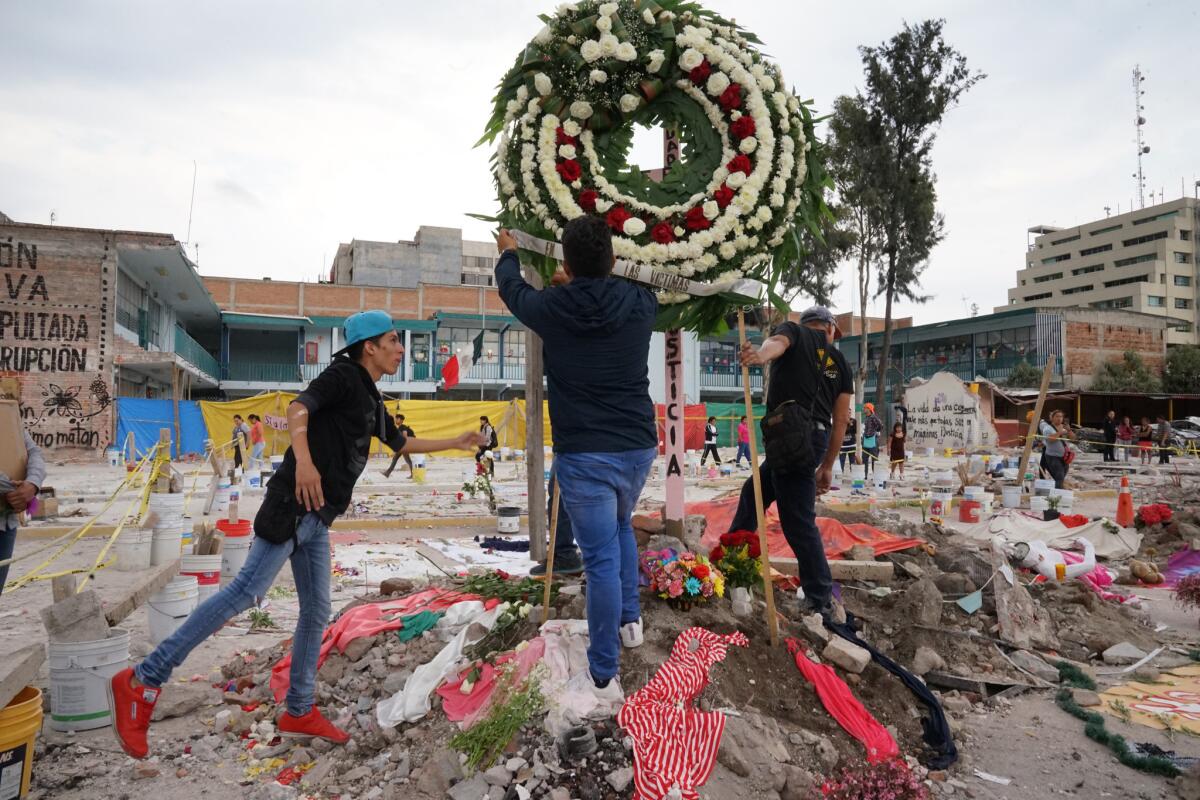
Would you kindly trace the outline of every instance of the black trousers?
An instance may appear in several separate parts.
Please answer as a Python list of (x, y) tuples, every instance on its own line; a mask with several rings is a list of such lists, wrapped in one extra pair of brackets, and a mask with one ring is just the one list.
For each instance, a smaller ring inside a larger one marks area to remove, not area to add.
[(1103, 451), (1103, 462), (1114, 462), (1117, 460), (1114, 447), (1115, 439), (1110, 441), (1106, 439), (1106, 444)]
[(1043, 455), (1041, 462), (1042, 467), (1048, 472), (1055, 482), (1055, 487), (1060, 489), (1064, 488), (1064, 483), (1068, 470), (1068, 466), (1063, 457)]
[(717, 465), (722, 463), (718, 453), (716, 444), (705, 444), (700, 462), (702, 466), (710, 453)]

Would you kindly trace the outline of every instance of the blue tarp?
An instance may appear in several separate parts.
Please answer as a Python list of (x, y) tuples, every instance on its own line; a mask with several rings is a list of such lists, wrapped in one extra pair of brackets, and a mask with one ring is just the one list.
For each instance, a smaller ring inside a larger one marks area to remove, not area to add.
[(207, 430), (197, 401), (179, 401), (180, 442), (174, 442), (174, 403), (167, 399), (117, 398), (117, 443), (122, 445), (131, 431), (134, 436), (135, 448), (139, 459), (158, 443), (160, 428), (170, 429), (172, 438), (172, 456), (177, 458), (182, 454), (194, 453), (203, 454)]

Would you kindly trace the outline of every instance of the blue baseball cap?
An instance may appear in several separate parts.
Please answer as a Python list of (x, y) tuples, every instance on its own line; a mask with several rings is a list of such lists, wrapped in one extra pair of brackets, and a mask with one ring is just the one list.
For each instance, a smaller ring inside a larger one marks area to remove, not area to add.
[(394, 324), (392, 318), (388, 312), (381, 310), (371, 310), (357, 313), (347, 318), (343, 326), (345, 342), (343, 347), (333, 355), (341, 355), (352, 346), (357, 343), (390, 331), (394, 329)]

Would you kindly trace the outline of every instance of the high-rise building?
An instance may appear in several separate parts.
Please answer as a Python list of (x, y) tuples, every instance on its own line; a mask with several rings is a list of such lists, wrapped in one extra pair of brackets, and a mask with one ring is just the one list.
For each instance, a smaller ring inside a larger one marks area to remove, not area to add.
[(1025, 266), (1017, 272), (1017, 287), (1008, 290), (1008, 303), (995, 311), (1040, 307), (1084, 306), (1099, 309), (1122, 309), (1179, 320), (1182, 324), (1167, 329), (1167, 344), (1200, 344), (1197, 328), (1197, 252), (1200, 241), (1200, 201), (1187, 197), (1068, 228), (1041, 225), (1028, 229), (1033, 238), (1025, 255)]

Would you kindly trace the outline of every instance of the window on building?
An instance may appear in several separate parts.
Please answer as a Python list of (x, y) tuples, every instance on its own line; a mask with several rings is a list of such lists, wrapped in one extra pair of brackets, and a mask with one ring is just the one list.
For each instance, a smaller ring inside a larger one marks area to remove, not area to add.
[(1027, 281), (1023, 279), (1019, 282), (1021, 286), (1025, 286), (1027, 282), (1025, 282)]
[(1194, 326), (1190, 323), (1184, 323), (1176, 327), (1179, 332), (1184, 333), (1191, 333)]
[(1147, 305), (1150, 307), (1165, 307), (1165, 296), (1159, 296), (1147, 295)]
[(475, 256), (468, 256), (464, 255), (462, 258), (463, 269), (469, 271), (483, 271), (494, 270), (497, 259), (489, 257)]
[(1177, 209), (1172, 211), (1139, 219), (1132, 221), (1134, 226), (1145, 224), (1159, 220), (1175, 217), (1179, 213)]
[(1164, 230), (1159, 232), (1129, 239), (1123, 241), (1121, 245), (1128, 247), (1168, 238), (1168, 232)]
[(1114, 261), (1114, 267), (1122, 267), (1155, 260), (1157, 256), (1153, 253), (1152, 253), (1142, 255)]
[(1029, 302), (1048, 298), (1052, 297), (1053, 292), (1047, 292), (1026, 296), (1024, 297), (1024, 301)]
[(493, 286), (493, 275), (487, 274), (468, 273), (464, 272), (461, 276), (461, 285), (478, 286)]
[(1173, 251), (1174, 263), (1181, 264), (1186, 264), (1191, 262), (1191, 258), (1189, 253)]
[(1041, 260), (1042, 265), (1046, 265), (1060, 262), (1070, 260), (1071, 256), (1070, 252), (1065, 254), (1044, 259)]
[(1191, 230), (1179, 230), (1179, 236), (1180, 240), (1184, 241), (1188, 241), (1191, 236)]
[(146, 339), (148, 343), (156, 346), (162, 348), (163, 344), (161, 340), (164, 313), (161, 304), (151, 299), (147, 303), (146, 318), (147, 322)]
[(1150, 274), (1142, 274), (1144, 275), (1130, 277), (1111, 281), (1107, 281), (1103, 284), (1105, 288), (1109, 288), (1117, 286), (1143, 282), (1150, 282)]
[(1104, 266), (1102, 263), (1081, 268), (1073, 269), (1071, 272), (1072, 276), (1077, 276), (1091, 273), (1103, 270)]
[(1051, 245), (1059, 245), (1079, 240), (1080, 238), (1080, 233), (1069, 237), (1051, 241)]
[(1174, 307), (1177, 309), (1191, 309), (1193, 306), (1193, 302), (1191, 299), (1179, 298), (1174, 299)]
[(511, 329), (505, 332), (503, 345), (504, 349), (504, 362), (506, 370), (511, 366), (523, 368), (526, 362), (526, 339), (524, 331)]
[(1060, 290), (1063, 295), (1069, 295), (1093, 290), (1094, 286), (1095, 285), (1091, 284)]
[(117, 294), (116, 322), (134, 333), (139, 332), (139, 317), (143, 307), (145, 292), (125, 271), (118, 271)]
[(1061, 279), (1063, 276), (1063, 272), (1058, 272), (1037, 277), (1034, 278), (1034, 283), (1042, 283)]
[(1088, 233), (1092, 236), (1099, 235), (1121, 229), (1124, 226), (1121, 224), (1117, 224), (1093, 230)]
[(1192, 285), (1192, 280), (1190, 276), (1175, 275), (1173, 279), (1173, 285), (1178, 286), (1187, 287)]
[(1092, 308), (1101, 309), (1120, 309), (1133, 307), (1132, 297), (1124, 297), (1107, 300), (1094, 302), (1090, 304)]
[(1113, 247), (1112, 243), (1090, 248), (1082, 249), (1080, 252), (1081, 257), (1085, 257), (1091, 255), (1102, 252), (1111, 251)]

